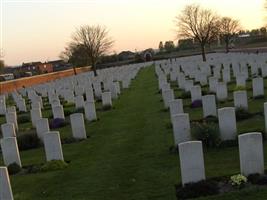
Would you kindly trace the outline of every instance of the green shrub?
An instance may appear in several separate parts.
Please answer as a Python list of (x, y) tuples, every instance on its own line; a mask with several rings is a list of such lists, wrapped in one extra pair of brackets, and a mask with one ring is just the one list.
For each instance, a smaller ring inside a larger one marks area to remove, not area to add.
[(27, 123), (31, 121), (31, 119), (29, 115), (18, 115), (17, 122), (21, 124), (22, 123)]
[(104, 111), (111, 110), (112, 108), (112, 106), (110, 105), (106, 105), (102, 107), (103, 112)]
[(75, 109), (76, 110), (72, 113), (84, 113), (84, 108), (79, 108)]
[(235, 87), (234, 90), (235, 91), (239, 91), (246, 90), (246, 87), (245, 86), (241, 86), (239, 85)]
[(17, 141), (19, 150), (25, 150), (32, 149), (40, 147), (41, 143), (41, 142), (36, 133), (25, 133), (17, 136)]
[(71, 116), (69, 115), (73, 114), (73, 112), (69, 110), (64, 110), (64, 115), (67, 116)]
[(260, 95), (253, 97), (253, 99), (264, 99), (266, 97), (263, 95)]
[(253, 116), (252, 115), (251, 113), (250, 113), (245, 109), (241, 107), (238, 108), (237, 107), (235, 111), (236, 115), (236, 119), (238, 120), (242, 120), (247, 119)]
[(44, 172), (49, 171), (61, 170), (67, 167), (68, 165), (67, 163), (61, 160), (54, 160), (47, 162), (47, 163), (42, 166), (41, 166), (40, 170)]
[(195, 198), (203, 196), (208, 196), (212, 195), (219, 194), (219, 187), (217, 182), (209, 180), (205, 180), (194, 183), (185, 184), (184, 187), (176, 187), (176, 193), (177, 199), (184, 199)]
[(188, 91), (182, 91), (180, 97), (180, 98), (184, 99), (191, 98), (191, 93)]
[(214, 123), (208, 123), (204, 121), (203, 123), (195, 122), (192, 127), (192, 135), (194, 139), (202, 141), (203, 144), (207, 147), (216, 147), (219, 143), (219, 133), (217, 125)]
[(66, 107), (71, 107), (75, 106), (75, 104), (70, 102), (64, 102), (63, 105), (64, 109)]
[(256, 174), (252, 174), (247, 177), (247, 178), (250, 183), (258, 185), (267, 185), (267, 175)]
[(9, 165), (8, 166), (7, 168), (10, 175), (16, 174), (20, 172), (21, 171), (21, 167), (16, 163), (15, 162)]
[(212, 123), (210, 122), (217, 123), (218, 122), (218, 118), (215, 116), (210, 115), (210, 116), (205, 117), (205, 121), (208, 123)]

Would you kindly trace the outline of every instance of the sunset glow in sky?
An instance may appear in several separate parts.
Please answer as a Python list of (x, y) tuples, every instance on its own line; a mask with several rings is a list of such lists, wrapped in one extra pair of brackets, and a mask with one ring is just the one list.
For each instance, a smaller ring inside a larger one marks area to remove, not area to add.
[(157, 48), (160, 41), (175, 40), (174, 24), (174, 18), (187, 4), (198, 3), (203, 7), (212, 9), (222, 16), (230, 16), (239, 19), (244, 29), (259, 28), (264, 25), (266, 20), (264, 6), (264, 0), (170, 0), (53, 0), (1, 0), (1, 19), (2, 23), (1, 30), (2, 45), (5, 63), (9, 65), (17, 65), (23, 62), (56, 60), (66, 44), (77, 27), (85, 24), (92, 25), (96, 24), (105, 25), (109, 30), (110, 35), (116, 41), (113, 50), (118, 53), (123, 50), (137, 51), (152, 47)]

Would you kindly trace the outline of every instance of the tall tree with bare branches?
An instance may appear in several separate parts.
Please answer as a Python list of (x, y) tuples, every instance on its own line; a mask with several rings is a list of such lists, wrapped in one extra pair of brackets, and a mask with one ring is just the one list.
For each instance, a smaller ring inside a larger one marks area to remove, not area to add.
[[(109, 51), (113, 45), (114, 41), (108, 36), (108, 31), (105, 27), (98, 25), (94, 26), (84, 25), (77, 29), (75, 33), (74, 33), (72, 37), (72, 41), (66, 49), (65, 47), (65, 54), (64, 56), (69, 58), (70, 59), (74, 59), (74, 57), (70, 57), (70, 55), (73, 56), (77, 56), (79, 61), (83, 60), (85, 62), (91, 61), (90, 62), (95, 75), (97, 75), (96, 69), (96, 65), (99, 60), (99, 58)], [(77, 51), (79, 52), (81, 53), (77, 53)], [(85, 58), (81, 58), (81, 56), (83, 57)]]
[(224, 40), (225, 44), (225, 49), (228, 54), (229, 50), (229, 45), (230, 41), (236, 33), (237, 34), (240, 30), (240, 24), (238, 20), (233, 19), (229, 17), (222, 17), (220, 21), (220, 33)]
[(211, 10), (202, 8), (198, 5), (193, 4), (191, 5), (186, 6), (180, 15), (176, 16), (176, 27), (178, 28), (177, 33), (178, 31), (177, 37), (181, 39), (192, 39), (198, 42), (201, 48), (202, 55), (203, 61), (206, 61), (206, 54), (205, 49), (206, 45), (210, 43), (215, 40), (218, 36), (219, 31), (218, 24), (218, 16), (213, 12)]

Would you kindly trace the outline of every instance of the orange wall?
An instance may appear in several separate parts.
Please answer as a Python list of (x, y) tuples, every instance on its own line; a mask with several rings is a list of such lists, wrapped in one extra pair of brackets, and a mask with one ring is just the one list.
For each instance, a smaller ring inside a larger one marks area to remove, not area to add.
[[(30, 77), (21, 78), (19, 79), (2, 82), (0, 84), (0, 94), (8, 92), (11, 92), (18, 89), (22, 88), (23, 86), (26, 87), (30, 86), (47, 82), (66, 77), (73, 75), (74, 75), (74, 73), (73, 69), (68, 69), (70, 70), (67, 70), (39, 75), (34, 76)], [(92, 70), (91, 69), (91, 67), (85, 67), (81, 68), (76, 68), (77, 75), (79, 73), (81, 73)]]

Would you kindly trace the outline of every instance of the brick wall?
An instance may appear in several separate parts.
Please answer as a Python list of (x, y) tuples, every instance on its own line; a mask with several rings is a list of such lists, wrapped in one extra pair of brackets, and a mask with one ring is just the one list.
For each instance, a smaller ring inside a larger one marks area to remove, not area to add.
[[(0, 94), (14, 91), (23, 87), (26, 87), (47, 82), (66, 77), (74, 75), (74, 73), (73, 69), (68, 69), (70, 70), (67, 70), (39, 75), (34, 76), (30, 77), (21, 78), (19, 79), (2, 82), (0, 84)], [(76, 68), (76, 70), (77, 74), (92, 70), (91, 69), (91, 67), (84, 67), (82, 68)]]

